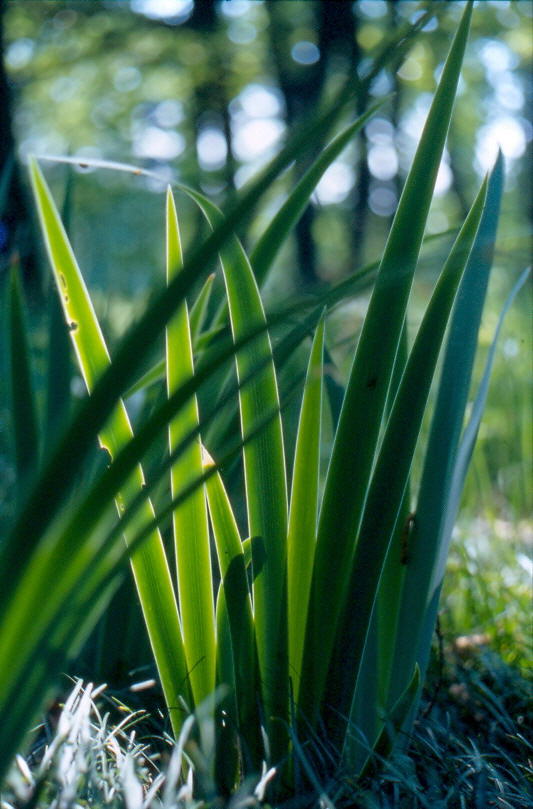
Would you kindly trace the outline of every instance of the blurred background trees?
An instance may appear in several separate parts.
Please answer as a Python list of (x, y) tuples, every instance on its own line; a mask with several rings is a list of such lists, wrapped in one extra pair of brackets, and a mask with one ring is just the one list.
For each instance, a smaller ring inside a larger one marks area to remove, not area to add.
[[(14, 0), (2, 3), (4, 64), (0, 79), (1, 139), (0, 168), (13, 154), (20, 160), (27, 153), (82, 155), (140, 163), (206, 190), (220, 201), (267, 159), (284, 131), (310, 112), (343, 76), (363, 74), (369, 53), (396, 27), (422, 13), (424, 4), (404, 1), (362, 0), (356, 3), (319, 0), (282, 0), (275, 2), (232, 0), (106, 0), (80, 0), (73, 2)], [(447, 45), (461, 9), (458, 2), (431, 2), (432, 16), (397, 71), (383, 70), (370, 87), (371, 98), (393, 94), (356, 143), (330, 169), (296, 231), (292, 254), (284, 256), (284, 275), (291, 284), (339, 277), (379, 252), (385, 221), (393, 212)], [(531, 4), (520, 0), (478, 3), (461, 96), (439, 180), (431, 229), (444, 230), (461, 220), (472, 196), (473, 185), (491, 163), (499, 141), (507, 159), (509, 205), (514, 206), (513, 217), (506, 224), (506, 239), (519, 240), (533, 213), (524, 204), (527, 179), (523, 166), (532, 131), (526, 116), (530, 51)], [(145, 198), (146, 184), (98, 172), (76, 184), (76, 201), (84, 216), (75, 225), (80, 248), (93, 268), (96, 283), (116, 284), (124, 295), (139, 294), (153, 283), (146, 266), (158, 266), (158, 240), (148, 238), (143, 226), (158, 226), (157, 196)], [(9, 211), (3, 221), (3, 241), (8, 244), (20, 226), (20, 244), (24, 244), (26, 209), (18, 169), (14, 166)], [(105, 255), (90, 258), (86, 246), (105, 243)], [(361, 94), (354, 102), (354, 114), (368, 102)], [(121, 279), (115, 268), (126, 263), (129, 271)], [(52, 169), (60, 181), (65, 169)]]

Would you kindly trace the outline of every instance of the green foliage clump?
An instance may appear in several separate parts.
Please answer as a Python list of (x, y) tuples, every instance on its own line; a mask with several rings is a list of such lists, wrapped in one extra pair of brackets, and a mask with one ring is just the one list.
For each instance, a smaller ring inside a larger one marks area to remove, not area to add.
[[(505, 315), (526, 276), (517, 281), (500, 316), (468, 423), (463, 429), (482, 309), (488, 284), (503, 185), (502, 155), (477, 193), (434, 286), (412, 346), (408, 346), (408, 303), (450, 121), (472, 14), (468, 2), (451, 47), (375, 276), (370, 302), (345, 384), (326, 384), (326, 309), (369, 270), (325, 293), (267, 318), (260, 290), (281, 243), (304, 212), (314, 187), (329, 165), (376, 111), (374, 105), (338, 134), (308, 168), (248, 256), (235, 233), (282, 170), (329, 134), (355, 91), (349, 82), (331, 104), (306, 124), (224, 213), (200, 192), (176, 184), (199, 207), (211, 234), (188, 252), (183, 251), (173, 189), (166, 194), (166, 284), (110, 356), (88, 289), (38, 161), (30, 160), (31, 181), (45, 243), (80, 372), (89, 394), (41, 465), (36, 440), (27, 441), (39, 421), (31, 384), (22, 302), (15, 274), (12, 278), (10, 336), (13, 417), (20, 504), (1, 554), (0, 605), (6, 618), (0, 630), (0, 678), (0, 767), (5, 771), (38, 706), (69, 657), (78, 654), (122, 579), (129, 560), (173, 735), (194, 760), (199, 794), (208, 799), (214, 789), (230, 794), (245, 779), (264, 770), (264, 780), (276, 780), (271, 794), (285, 795), (301, 787), (322, 792), (313, 770), (326, 736), (332, 772), (364, 782), (376, 759), (387, 759), (397, 743), (412, 727), (427, 666), (448, 549), (464, 480), (483, 413), (497, 337)], [(291, 465), (285, 447), (284, 410), (288, 390), (280, 387), (280, 371), (307, 338), (312, 336)], [(411, 468), (442, 346), (443, 359), (418, 490), (412, 491)], [(323, 410), (328, 406), (333, 438), (327, 473), (321, 472)], [(109, 461), (77, 488), (97, 438)], [(139, 806), (142, 787), (130, 764), (121, 773)], [(406, 30), (376, 58), (376, 69), (405, 43)], [(218, 287), (205, 275), (218, 255), (224, 282)], [(133, 391), (148, 406), (132, 427)], [(147, 371), (152, 349), (165, 336), (164, 356)], [(65, 357), (61, 350), (50, 357), (50, 380)], [(107, 163), (107, 168), (144, 173), (132, 167)], [(285, 327), (277, 345), (271, 339), (280, 325)], [(153, 447), (163, 445), (162, 457), (154, 459)], [(145, 392), (158, 384), (157, 397)]]

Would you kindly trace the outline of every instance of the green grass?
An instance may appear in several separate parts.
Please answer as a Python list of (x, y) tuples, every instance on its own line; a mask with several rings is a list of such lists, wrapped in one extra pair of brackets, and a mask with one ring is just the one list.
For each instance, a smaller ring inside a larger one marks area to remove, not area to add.
[[(264, 799), (263, 783), (260, 778), (246, 780), (227, 805), (216, 794), (200, 804), (207, 809), (223, 806), (271, 806), (277, 809), (307, 809), (328, 805), (339, 809), (356, 805), (362, 809), (397, 809), (408, 806), (418, 809), (435, 806), (451, 809), (461, 806), (497, 806), (524, 809), (531, 804), (533, 771), (527, 761), (533, 749), (528, 681), (475, 641), (443, 645), (441, 660), (436, 650), (418, 719), (406, 750), (383, 762), (376, 760), (361, 784), (356, 784), (348, 777), (332, 778), (327, 766), (328, 750), (322, 745), (301, 750), (301, 764), (314, 767), (316, 780), (323, 793), (321, 804), (316, 793), (302, 791), (296, 799), (268, 804)], [(202, 751), (190, 741), (191, 724), (176, 747), (169, 736), (154, 733), (154, 720), (145, 710), (134, 707), (136, 694), (84, 686), (78, 680), (62, 707), (56, 706), (40, 727), (39, 736), (28, 755), (19, 757), (13, 765), (0, 796), (1, 809), (32, 807), (43, 809), (63, 800), (63, 805), (89, 805), (95, 809), (126, 807), (151, 809), (190, 808), (197, 806), (196, 789), (206, 769)]]
[(458, 524), (448, 563), (447, 574), (444, 587), (441, 619), (443, 628), (449, 633), (453, 631), (467, 636), (476, 635), (484, 637), (492, 650), (506, 662), (526, 674), (531, 672), (531, 560), (532, 526), (530, 521), (515, 522), (498, 519), (469, 518), (463, 517)]

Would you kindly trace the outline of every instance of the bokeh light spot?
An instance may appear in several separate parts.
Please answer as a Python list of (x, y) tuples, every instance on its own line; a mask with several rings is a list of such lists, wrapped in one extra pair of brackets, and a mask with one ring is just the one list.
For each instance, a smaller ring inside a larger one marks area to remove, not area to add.
[(283, 103), (279, 91), (275, 88), (253, 83), (247, 85), (237, 97), (230, 105), (230, 111), (235, 113), (239, 108), (250, 118), (256, 117), (263, 118), (273, 117), (281, 114), (283, 107)]
[(309, 41), (302, 40), (296, 43), (291, 50), (291, 56), (294, 61), (302, 65), (312, 65), (319, 61), (320, 57), (320, 50), (315, 44)]
[(197, 149), (198, 157), (201, 167), (206, 170), (216, 170), (223, 167), (225, 163), (227, 155), (227, 146), (225, 138), (222, 132), (218, 129), (214, 127), (207, 127), (200, 132), (197, 141)]
[(165, 160), (170, 160), (175, 158), (185, 149), (185, 138), (179, 133), (161, 129), (154, 126), (142, 127), (135, 133), (133, 145), (133, 151), (136, 156), (147, 158)]
[(397, 203), (397, 198), (395, 192), (391, 189), (385, 186), (377, 186), (371, 189), (369, 197), (369, 205), (373, 213), (381, 217), (391, 216), (395, 211)]
[(390, 180), (397, 174), (398, 168), (398, 159), (396, 151), (393, 146), (379, 145), (375, 145), (369, 149), (367, 161), (369, 169), (372, 175), (378, 179), (383, 180)]
[(233, 148), (238, 159), (244, 161), (252, 160), (262, 155), (274, 146), (284, 131), (284, 127), (281, 121), (267, 118), (258, 118), (239, 125), (234, 134)]
[(355, 178), (353, 169), (345, 163), (341, 161), (334, 161), (326, 171), (317, 186), (315, 192), (316, 197), (319, 203), (324, 205), (340, 203), (347, 197), (354, 184)]
[(163, 19), (169, 22), (174, 23), (184, 22), (191, 14), (193, 10), (193, 0), (131, 0), (131, 8), (135, 11), (153, 19)]
[(525, 131), (519, 120), (508, 116), (503, 116), (484, 126), (477, 132), (476, 159), (480, 168), (484, 172), (491, 169), (497, 154), (498, 148), (501, 148), (504, 157), (508, 159), (516, 159), (521, 157), (525, 152), (527, 140)]
[(34, 52), (35, 45), (31, 39), (25, 38), (21, 38), (16, 40), (8, 46), (5, 55), (5, 59), (8, 67), (14, 69), (20, 69), (26, 66), (30, 61)]

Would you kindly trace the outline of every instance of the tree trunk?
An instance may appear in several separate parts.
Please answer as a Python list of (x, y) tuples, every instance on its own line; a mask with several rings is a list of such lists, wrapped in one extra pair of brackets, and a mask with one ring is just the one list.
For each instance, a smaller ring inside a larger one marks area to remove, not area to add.
[(42, 294), (41, 283), (41, 276), (36, 248), (36, 235), (35, 226), (28, 197), (21, 180), (20, 168), (16, 159), (16, 152), (12, 124), (12, 109), (9, 82), (4, 60), (5, 45), (4, 40), (4, 16), (6, 8), (6, 0), (0, 0), (0, 186), (5, 185), (5, 198), (0, 199), (0, 273), (5, 272), (9, 264), (17, 255), (23, 271), (23, 279), (30, 302), (39, 300)]

